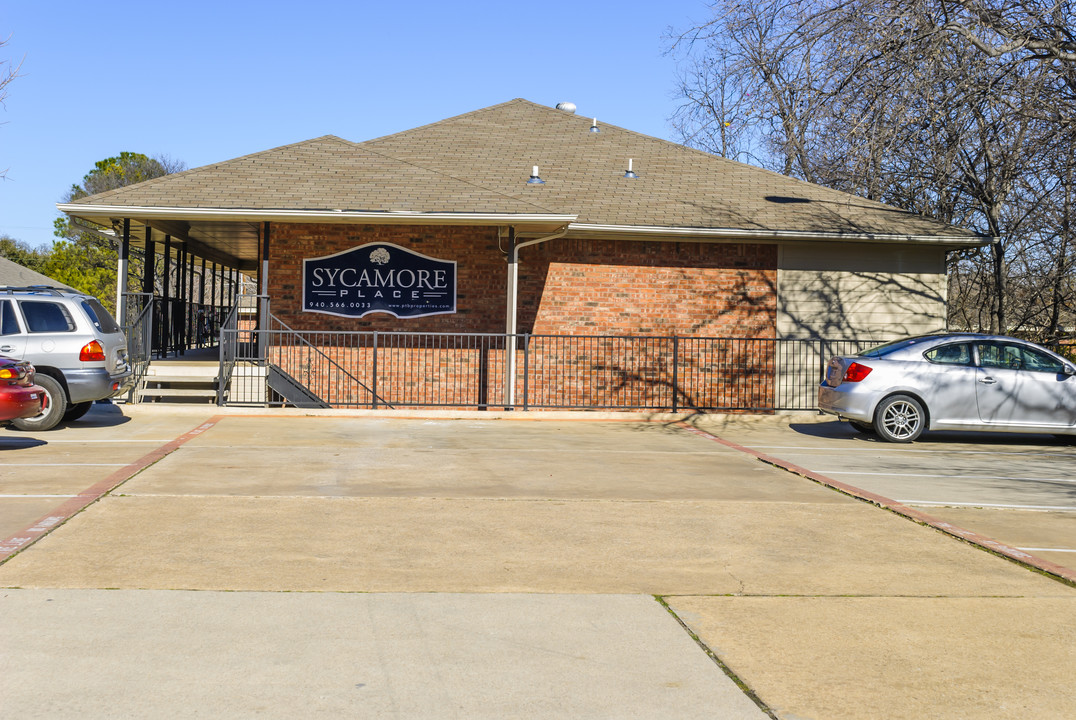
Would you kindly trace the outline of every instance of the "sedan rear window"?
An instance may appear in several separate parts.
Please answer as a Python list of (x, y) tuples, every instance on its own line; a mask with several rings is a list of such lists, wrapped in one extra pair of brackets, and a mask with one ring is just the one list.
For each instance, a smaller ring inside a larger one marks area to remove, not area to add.
[(899, 340), (881, 345), (861, 353), (862, 356), (869, 357), (883, 357), (887, 355), (925, 341), (936, 339), (926, 336), (915, 337)]
[(971, 355), (969, 347), (966, 343), (957, 343), (937, 347), (929, 350), (924, 353), (924, 357), (930, 362), (938, 364), (961, 365), (971, 365)]

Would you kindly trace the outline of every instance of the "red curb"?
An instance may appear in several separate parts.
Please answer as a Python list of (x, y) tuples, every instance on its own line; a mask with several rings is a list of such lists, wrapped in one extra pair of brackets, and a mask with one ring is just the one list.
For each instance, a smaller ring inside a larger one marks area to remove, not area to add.
[(776, 457), (755, 451), (684, 423), (677, 423), (690, 432), (751, 456), (766, 463), (804, 477), (820, 484), (891, 511), (914, 521), (1008, 558), (1020, 564), (1028, 566), (1076, 585), (1076, 571), (1043, 559), (979, 533), (961, 528), (885, 497), (830, 478)]
[(226, 416), (217, 415), (188, 432), (159, 447), (132, 463), (112, 473), (102, 480), (66, 501), (49, 513), (14, 535), (0, 541), (0, 563), (5, 562), (13, 555), (28, 547), (65, 522), (83, 509), (138, 473), (176, 450), (190, 440), (210, 429)]

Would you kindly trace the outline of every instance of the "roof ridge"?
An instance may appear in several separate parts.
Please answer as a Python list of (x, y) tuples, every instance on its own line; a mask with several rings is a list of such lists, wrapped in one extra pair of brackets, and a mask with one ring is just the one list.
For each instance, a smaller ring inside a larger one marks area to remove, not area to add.
[(359, 142), (358, 145), (364, 145), (370, 143), (374, 143), (444, 124), (469, 116), (473, 116), (498, 109), (515, 104), (522, 103), (527, 103), (537, 106), (537, 104), (522, 98), (514, 98), (514, 99), (475, 110), (465, 112), (422, 125)]

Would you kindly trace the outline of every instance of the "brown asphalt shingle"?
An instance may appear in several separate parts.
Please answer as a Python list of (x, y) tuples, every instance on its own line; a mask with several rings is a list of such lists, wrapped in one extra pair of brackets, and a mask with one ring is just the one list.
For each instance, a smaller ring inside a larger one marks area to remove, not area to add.
[[(162, 207), (490, 213), (551, 213), (577, 215), (579, 223), (628, 226), (650, 226), (834, 233), (866, 233), (923, 236), (974, 236), (969, 232), (894, 208), (600, 122), (601, 133), (590, 133), (591, 119), (518, 99), (403, 132), (357, 144), (329, 135), (79, 199), (76, 204)], [(545, 186), (526, 185), (533, 165), (538, 165)], [(630, 157), (638, 179), (623, 177)]]

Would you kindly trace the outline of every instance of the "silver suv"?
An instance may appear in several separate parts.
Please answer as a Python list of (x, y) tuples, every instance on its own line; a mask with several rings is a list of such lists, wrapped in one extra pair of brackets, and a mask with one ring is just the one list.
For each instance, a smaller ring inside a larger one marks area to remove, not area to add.
[(126, 337), (114, 319), (96, 298), (70, 290), (44, 286), (0, 287), (0, 354), (31, 362), (37, 371), (35, 382), (47, 391), (43, 412), (39, 416), (11, 421), (19, 429), (34, 431), (49, 430), (62, 420), (74, 420), (85, 414), (95, 401), (111, 397), (127, 390), (131, 377)]

